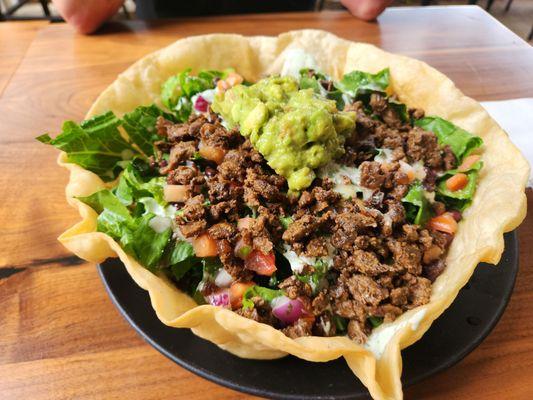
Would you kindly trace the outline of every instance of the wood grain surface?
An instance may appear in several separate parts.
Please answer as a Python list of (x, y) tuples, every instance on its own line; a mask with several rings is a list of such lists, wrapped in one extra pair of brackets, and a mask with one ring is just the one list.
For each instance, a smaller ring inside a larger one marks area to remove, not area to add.
[[(57, 152), (36, 142), (33, 138), (44, 131), (57, 132), (64, 119), (80, 120), (96, 97), (125, 68), (143, 55), (185, 36), (217, 32), (233, 32), (245, 34), (277, 34), (291, 29), (310, 28), (326, 29), (349, 40), (371, 42), (388, 50), (424, 60), (448, 75), (467, 94), (479, 100), (489, 100), (533, 96), (533, 52), (531, 47), (477, 7), (389, 9), (375, 24), (359, 21), (342, 12), (238, 16), (190, 19), (153, 23), (133, 22), (107, 25), (97, 36), (79, 36), (64, 24), (0, 23), (0, 185), (3, 194), (0, 209), (0, 393), (1, 399), (63, 399), (80, 398), (103, 399), (117, 398), (146, 399), (183, 398), (198, 399), (249, 398), (195, 376), (177, 366), (141, 340), (122, 318), (107, 296), (94, 266), (73, 256), (57, 242), (56, 237), (79, 218), (67, 205), (63, 195), (68, 173), (54, 164)], [(533, 218), (530, 214), (519, 229), (520, 249), (520, 273), (509, 307), (497, 327), (482, 345), (455, 367), (406, 390), (407, 399), (527, 399), (533, 397), (533, 261)], [(533, 206), (533, 195), (528, 193), (529, 207)]]
[(27, 23), (21, 24), (0, 24), (0, 54), (1, 58), (0, 67), (0, 96), (18, 66), (38, 30), (47, 24), (45, 21), (28, 21)]

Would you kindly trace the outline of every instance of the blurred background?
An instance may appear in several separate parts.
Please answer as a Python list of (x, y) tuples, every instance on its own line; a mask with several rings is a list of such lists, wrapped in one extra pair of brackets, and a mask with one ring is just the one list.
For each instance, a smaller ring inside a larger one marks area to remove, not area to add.
[[(484, 8), (502, 23), (519, 36), (531, 42), (533, 38), (533, 0), (465, 0), (461, 1), (439, 0), (394, 0), (392, 7), (443, 5), (453, 5), (476, 4)], [(53, 21), (61, 21), (61, 18), (51, 2), (47, 0), (0, 0), (0, 20), (14, 20), (49, 19)], [(120, 12), (115, 15), (114, 19), (136, 19), (136, 6), (134, 0), (126, 0)], [(315, 10), (342, 9), (339, 0), (317, 0)]]

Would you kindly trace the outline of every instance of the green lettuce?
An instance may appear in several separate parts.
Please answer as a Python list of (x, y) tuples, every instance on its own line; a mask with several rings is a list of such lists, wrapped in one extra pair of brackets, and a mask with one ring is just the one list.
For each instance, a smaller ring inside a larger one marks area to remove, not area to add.
[(132, 142), (136, 144), (141, 151), (147, 156), (154, 155), (154, 142), (162, 138), (157, 134), (156, 125), (157, 117), (162, 116), (169, 121), (174, 121), (174, 117), (170, 114), (164, 112), (154, 105), (145, 107), (143, 106), (138, 107), (133, 111), (124, 115), (123, 118), (123, 126)]
[[(447, 171), (439, 180), (437, 184), (436, 196), (438, 200), (446, 204), (447, 208), (462, 211), (468, 207), (471, 203), (476, 190), (479, 172), (484, 163), (480, 160), (475, 163), (466, 171), (459, 171), (456, 169)], [(446, 185), (446, 180), (458, 173), (465, 173), (468, 178), (468, 183), (463, 189), (455, 191), (450, 191)]]
[(402, 200), (406, 213), (407, 219), (411, 222), (423, 226), (431, 217), (432, 213), (431, 206), (425, 195), (425, 191), (421, 182), (416, 180), (411, 186), (408, 193), (406, 195)]
[(92, 208), (99, 214), (97, 221), (97, 230), (108, 234), (115, 239), (120, 240), (129, 224), (133, 221), (129, 209), (110, 191), (105, 189), (85, 197), (79, 197), (77, 198)]
[(334, 85), (335, 87), (354, 98), (358, 97), (361, 94), (375, 91), (380, 92), (385, 92), (389, 85), (390, 77), (390, 72), (389, 68), (385, 68), (377, 73), (373, 74), (361, 71), (353, 71), (344, 75), (342, 79)]
[(208, 284), (213, 284), (216, 277), (217, 273), (223, 266), (219, 258), (215, 257), (198, 258), (194, 254), (192, 247), (188, 247), (185, 242), (178, 242), (181, 248), (179, 257), (180, 261), (170, 267), (175, 278), (193, 298), (199, 304), (204, 304), (205, 300), (201, 288)]
[(243, 300), (242, 302), (243, 308), (253, 309), (254, 305), (252, 298), (258, 296), (264, 300), (269, 303), (275, 298), (284, 295), (283, 291), (279, 290), (271, 289), (255, 285), (251, 287), (246, 290), (243, 296)]
[(195, 255), (194, 250), (191, 244), (184, 240), (179, 240), (175, 242), (175, 243), (172, 249), (169, 260), (169, 264), (174, 265), (178, 264), (188, 259), (189, 259)]
[(338, 315), (334, 314), (332, 316), (333, 321), (335, 325), (337, 334), (342, 333), (347, 331), (347, 328), (349, 320)]
[(218, 257), (207, 257), (201, 259), (202, 265), (204, 270), (204, 274), (214, 277), (220, 268), (224, 268), (221, 262)]
[(137, 152), (126, 139), (122, 137), (118, 129), (121, 122), (111, 111), (81, 122), (79, 125), (72, 121), (63, 122), (62, 132), (54, 140), (47, 133), (35, 138), (41, 142), (51, 145), (67, 153), (67, 160), (95, 173), (100, 176), (103, 180), (108, 181), (115, 179), (121, 169), (120, 163), (133, 157)]
[[(152, 175), (155, 174), (144, 160), (137, 158), (131, 161), (120, 178), (117, 186), (112, 190), (106, 189), (78, 199), (91, 207), (99, 214), (97, 218), (97, 231), (106, 233), (118, 242), (125, 251), (136, 259), (144, 266), (153, 271), (159, 267), (164, 267), (182, 262), (192, 253), (192, 249), (181, 247), (179, 252), (172, 238), (171, 220), (175, 213), (175, 208), (164, 202), (163, 197), (164, 178)], [(152, 219), (156, 217), (160, 219), (168, 218), (168, 228), (165, 229), (165, 221), (161, 220), (163, 226), (156, 231), (151, 226)], [(170, 261), (164, 260), (170, 257)], [(165, 254), (170, 254), (167, 258)]]
[(299, 280), (306, 283), (310, 285), (315, 295), (319, 290), (328, 270), (328, 265), (324, 260), (319, 259), (312, 268), (314, 268), (314, 272), (310, 274), (304, 275), (296, 275)]
[(196, 264), (198, 264), (199, 260), (195, 255), (192, 245), (186, 241), (182, 240), (178, 240), (173, 244), (170, 255), (169, 260), (170, 267), (173, 274), (176, 280), (178, 281)]
[(280, 224), (281, 224), (284, 230), (285, 228), (285, 231), (294, 220), (292, 216), (279, 216)]
[(191, 114), (193, 105), (190, 99), (196, 94), (215, 87), (215, 78), (225, 78), (230, 70), (221, 71), (209, 70), (203, 70), (199, 72), (197, 76), (191, 75), (191, 69), (189, 68), (167, 79), (162, 86), (161, 95), (161, 101), (168, 109), (172, 111), (179, 122), (185, 122)]
[(328, 91), (321, 85), (320, 80), (329, 80), (326, 76), (320, 73), (310, 69), (305, 68), (299, 71), (299, 85), (300, 89), (306, 89), (311, 88), (316, 93), (330, 99), (335, 101), (338, 110), (343, 110), (345, 105), (342, 91), (338, 89), (334, 86), (332, 86), (332, 90)]
[(437, 136), (438, 140), (441, 145), (449, 145), (456, 158), (460, 161), (474, 150), (482, 146), (483, 140), (479, 137), (472, 134), (448, 121), (441, 118), (440, 117), (428, 116), (415, 121), (415, 126), (419, 126), (425, 130), (433, 132)]
[[(111, 111), (99, 115), (78, 124), (72, 121), (64, 122), (61, 133), (55, 138), (51, 138), (49, 134), (44, 134), (35, 138), (41, 142), (51, 145), (67, 153), (67, 160), (95, 173), (105, 181), (110, 181), (115, 179), (129, 160), (135, 157), (146, 157), (154, 154), (153, 144), (156, 140), (160, 140), (156, 133), (156, 121), (158, 116), (162, 116), (170, 120), (175, 120), (170, 114), (165, 113), (154, 105), (147, 107), (140, 106), (120, 119)], [(121, 126), (126, 131), (127, 137), (122, 135), (119, 129)]]
[(150, 222), (155, 216), (149, 213), (137, 218), (133, 222), (133, 227), (131, 247), (133, 248), (133, 253), (143, 266), (147, 267), (150, 270), (154, 270), (158, 265), (164, 253), (166, 247), (172, 235), (172, 229), (169, 227), (161, 232), (157, 232), (150, 226)]
[(344, 75), (341, 81), (335, 84), (344, 106), (344, 101), (341, 95), (344, 93), (355, 99), (356, 98), (363, 101), (368, 107), (367, 113), (372, 113), (368, 106), (370, 99), (370, 94), (374, 92), (379, 93), (386, 97), (390, 108), (397, 113), (402, 122), (409, 122), (409, 117), (406, 105), (392, 98), (388, 98), (386, 91), (390, 83), (390, 71), (388, 67), (375, 74), (359, 71), (353, 71)]
[(373, 328), (376, 328), (382, 324), (384, 319), (383, 317), (375, 316), (369, 316), (367, 319)]
[(144, 266), (153, 271), (159, 262), (170, 239), (172, 232), (170, 226), (162, 232), (156, 232), (150, 225), (150, 221), (156, 216), (150, 212), (137, 217), (132, 216), (129, 209), (110, 191), (106, 189), (85, 197), (78, 197), (78, 199), (91, 207), (99, 214), (97, 218), (97, 230), (107, 234), (120, 243), (122, 248), (128, 253), (133, 256)]
[(152, 170), (144, 160), (136, 158), (126, 167), (120, 179), (118, 184), (114, 190), (115, 195), (124, 205), (129, 206), (135, 201), (145, 197), (153, 197), (160, 205), (167, 205), (163, 198), (163, 189), (165, 182), (165, 178), (158, 175), (156, 171)]

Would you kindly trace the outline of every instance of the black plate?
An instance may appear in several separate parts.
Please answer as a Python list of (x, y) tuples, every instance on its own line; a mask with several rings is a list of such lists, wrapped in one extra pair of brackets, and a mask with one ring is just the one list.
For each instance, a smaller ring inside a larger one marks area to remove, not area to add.
[[(339, 399), (368, 398), (368, 391), (354, 376), (344, 361), (340, 359), (326, 363), (312, 363), (290, 356), (279, 360), (263, 361), (241, 359), (192, 334), (189, 329), (178, 329), (165, 326), (157, 318), (151, 306), (147, 292), (137, 286), (117, 259), (111, 259), (98, 266), (101, 277), (112, 300), (126, 319), (148, 343), (181, 366), (207, 379), (236, 390), (270, 398), (297, 399)], [(479, 265), (469, 282), (461, 291), (452, 305), (432, 326), (420, 341), (403, 351), (403, 385), (411, 385), (455, 364), (479, 345), (497, 323), (507, 304), (513, 288), (518, 268), (518, 248), (516, 232), (505, 234), (505, 251), (498, 267), (483, 264)]]

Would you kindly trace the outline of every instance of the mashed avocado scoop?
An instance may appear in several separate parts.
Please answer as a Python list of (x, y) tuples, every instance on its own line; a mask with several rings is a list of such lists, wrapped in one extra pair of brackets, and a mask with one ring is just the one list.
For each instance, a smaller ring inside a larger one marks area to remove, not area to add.
[(345, 137), (353, 132), (355, 125), (355, 112), (341, 112), (337, 110), (335, 101), (320, 97), (314, 93), (312, 89), (299, 89), (297, 80), (291, 77), (269, 77), (261, 80), (250, 86), (238, 85), (227, 91), (216, 96), (211, 109), (220, 114), (231, 127), (239, 125), (241, 134), (249, 138), (254, 147), (264, 156), (270, 166), (279, 174), (286, 177), (290, 191), (297, 191), (307, 188), (315, 177), (314, 169), (321, 167), (333, 159), (343, 154)]

